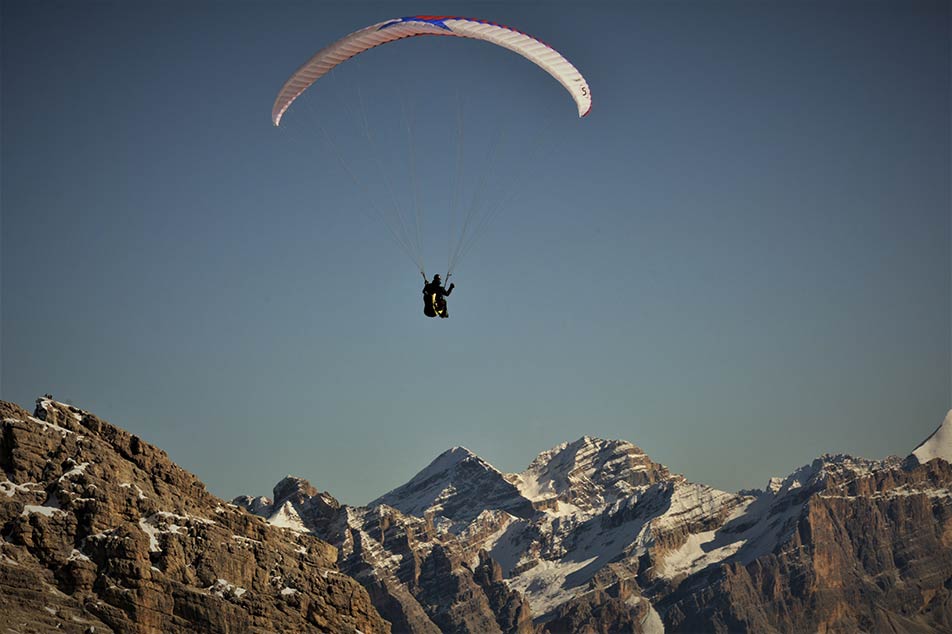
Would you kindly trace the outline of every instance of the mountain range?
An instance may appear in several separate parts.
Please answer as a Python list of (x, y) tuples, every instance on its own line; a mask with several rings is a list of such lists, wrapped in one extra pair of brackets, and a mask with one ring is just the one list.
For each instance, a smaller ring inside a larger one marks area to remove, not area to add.
[(827, 454), (758, 490), (729, 492), (691, 481), (654, 461), (633, 443), (585, 436), (540, 453), (522, 473), (504, 473), (462, 446), (446, 450), (405, 484), (360, 507), (346, 505), (302, 479), (288, 476), (275, 486), (271, 497), (242, 496), (229, 503), (210, 495), (198, 479), (174, 465), (162, 451), (80, 409), (42, 397), (33, 414), (1, 401), (0, 463), (6, 475), (0, 491), (0, 618), (16, 632), (133, 632), (448, 632), (541, 634), (563, 632), (949, 632), (952, 623), (952, 412), (932, 435), (906, 456), (874, 460)]

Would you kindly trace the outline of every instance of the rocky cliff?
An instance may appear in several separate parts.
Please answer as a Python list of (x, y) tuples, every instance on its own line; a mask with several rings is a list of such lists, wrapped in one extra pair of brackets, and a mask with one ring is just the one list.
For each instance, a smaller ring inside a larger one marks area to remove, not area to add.
[(212, 496), (196, 477), (173, 464), (164, 452), (83, 410), (45, 398), (39, 400), (33, 415), (15, 405), (0, 402), (0, 609), (4, 632), (49, 632), (162, 634), (310, 632), (390, 633), (390, 625), (379, 616), (364, 588), (337, 568), (337, 549), (310, 534), (275, 527), (236, 506)]
[(861, 462), (842, 456), (827, 456), (813, 463), (792, 486), (757, 498), (750, 511), (719, 530), (741, 545), (732, 556), (682, 581), (675, 591), (660, 598), (659, 607), (671, 631), (752, 632), (952, 632), (952, 467), (942, 459), (919, 465), (896, 461)]

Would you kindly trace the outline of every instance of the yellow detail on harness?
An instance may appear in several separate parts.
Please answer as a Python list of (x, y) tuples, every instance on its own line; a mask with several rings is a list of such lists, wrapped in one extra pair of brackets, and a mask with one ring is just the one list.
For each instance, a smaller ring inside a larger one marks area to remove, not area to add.
[(431, 305), (435, 314), (441, 316), (445, 309), (440, 309), (437, 300), (437, 293), (433, 293), (431, 296)]

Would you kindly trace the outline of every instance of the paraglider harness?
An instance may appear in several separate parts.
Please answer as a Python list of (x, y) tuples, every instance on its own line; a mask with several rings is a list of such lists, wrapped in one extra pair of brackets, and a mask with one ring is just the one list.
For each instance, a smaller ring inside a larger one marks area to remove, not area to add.
[[(423, 274), (425, 284), (422, 291), (424, 298), (424, 314), (428, 317), (434, 317), (447, 318), (448, 314), (446, 302), (446, 296), (450, 295), (456, 284), (450, 284), (449, 289), (444, 289), (438, 280), (438, 276), (434, 276), (433, 282), (427, 281), (425, 274)], [(447, 273), (447, 281), (452, 274)]]

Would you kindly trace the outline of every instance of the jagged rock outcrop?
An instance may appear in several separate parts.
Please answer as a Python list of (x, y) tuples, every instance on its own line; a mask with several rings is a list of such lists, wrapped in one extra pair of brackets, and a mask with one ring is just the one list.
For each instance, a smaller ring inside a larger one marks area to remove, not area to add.
[(0, 402), (0, 466), (3, 470), (0, 493), (0, 621), (16, 632), (116, 632), (140, 634), (307, 632), (390, 632), (390, 625), (379, 616), (362, 586), (336, 568), (337, 549), (309, 534), (283, 530), (211, 495), (196, 477), (173, 464), (164, 452), (83, 410), (45, 398), (39, 400), (33, 415), (12, 404)]
[(534, 630), (531, 612), (528, 602), (518, 593), (510, 589), (503, 579), (502, 569), (496, 561), (492, 559), (486, 551), (480, 550), (478, 554), (478, 564), (473, 572), (475, 582), (481, 587), (487, 598), (491, 609), (502, 632), (509, 634), (532, 634)]
[(541, 627), (541, 634), (614, 634), (623, 632), (637, 634), (645, 632), (651, 608), (650, 603), (631, 589), (629, 583), (619, 582), (607, 588), (596, 587), (591, 591), (575, 597), (560, 606), (555, 616)]
[(451, 632), (461, 634), (471, 632), (484, 632), (488, 634), (502, 634), (492, 610), (489, 599), (476, 582), (471, 571), (459, 565), (458, 561), (449, 550), (440, 544), (435, 544), (430, 551), (429, 555), (424, 559), (419, 579), (420, 587), (417, 598), (425, 606), (431, 606), (428, 615), (443, 633)]

